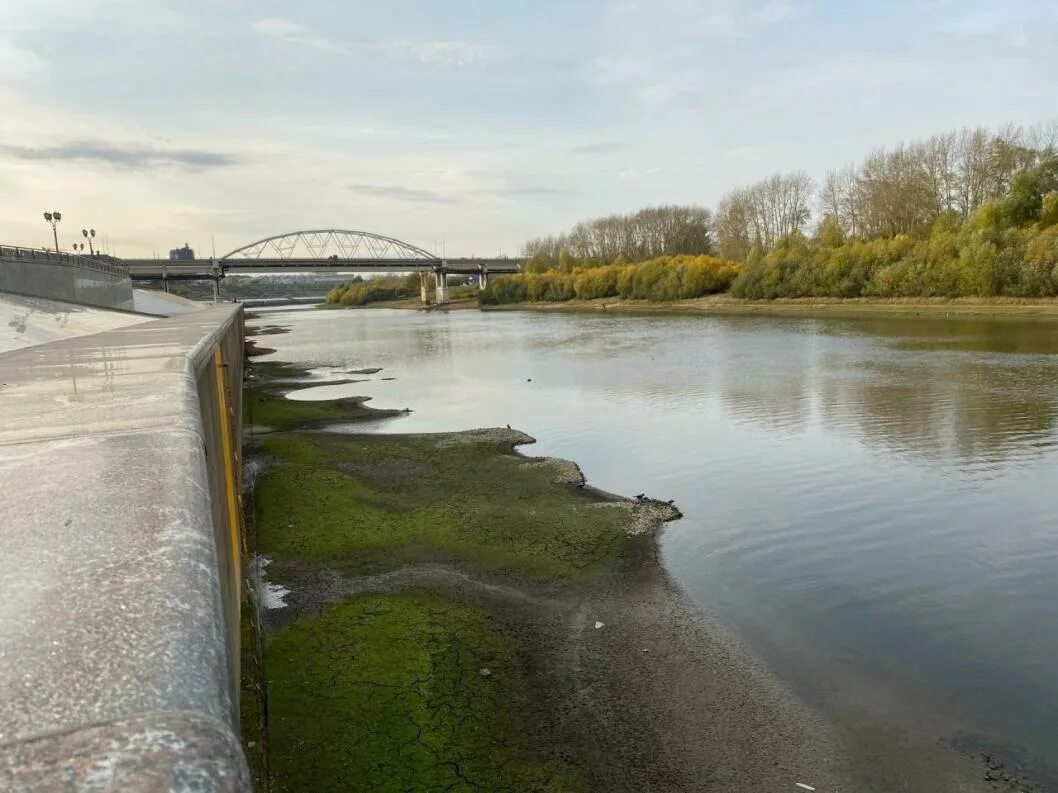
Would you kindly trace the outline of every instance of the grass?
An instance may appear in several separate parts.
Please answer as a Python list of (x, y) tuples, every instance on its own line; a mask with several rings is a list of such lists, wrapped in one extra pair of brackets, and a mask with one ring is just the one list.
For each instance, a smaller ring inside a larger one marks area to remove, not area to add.
[(326, 607), (318, 616), (303, 617), (271, 637), (267, 645), (270, 709), (270, 749), (274, 791), (547, 791), (553, 793), (583, 789), (570, 769), (559, 761), (538, 756), (520, 718), (532, 698), (516, 645), (506, 635), (502, 621), (473, 605), (418, 592), (365, 597)]
[(627, 511), (597, 507), (599, 497), (575, 487), (554, 484), (556, 468), (516, 455), (509, 444), (466, 436), (456, 444), (446, 435), (378, 435), (344, 436), (294, 433), (265, 437), (260, 449), (283, 464), (266, 473), (258, 485), (256, 522), (261, 552), (282, 562), (323, 562), (351, 573), (378, 572), (419, 560), (455, 560), (488, 570), (519, 573), (533, 578), (574, 579), (607, 570), (624, 546)]

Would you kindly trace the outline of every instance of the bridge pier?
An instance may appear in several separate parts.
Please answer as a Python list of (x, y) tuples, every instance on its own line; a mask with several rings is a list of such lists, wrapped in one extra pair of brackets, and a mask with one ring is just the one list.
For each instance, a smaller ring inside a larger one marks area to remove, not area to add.
[(488, 284), (488, 270), (482, 269), (479, 274), (478, 284), (480, 290), (484, 290)]
[(211, 261), (211, 267), (213, 274), (213, 303), (215, 304), (220, 301), (220, 280), (223, 276), (223, 271), (220, 264), (217, 259), (213, 258)]
[(439, 305), (443, 305), (448, 303), (449, 299), (447, 281), (447, 275), (444, 270), (440, 270), (435, 273), (436, 286), (435, 291), (435, 302)]

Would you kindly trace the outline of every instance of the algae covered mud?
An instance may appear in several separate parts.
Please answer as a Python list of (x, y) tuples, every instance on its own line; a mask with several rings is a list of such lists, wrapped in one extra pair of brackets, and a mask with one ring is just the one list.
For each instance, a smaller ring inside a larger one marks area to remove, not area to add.
[[(382, 311), (277, 315), (292, 331), (268, 342), (313, 370), (273, 361), (257, 365), (246, 409), (253, 428), (256, 534), (271, 585), (287, 606), (266, 612), (266, 660), (271, 777), (277, 790), (798, 790), (798, 782), (823, 791), (1035, 790), (1014, 751), (999, 753), (967, 732), (959, 744), (906, 730), (897, 719), (875, 718), (875, 692), (834, 672), (836, 659), (821, 650), (811, 662), (860, 717), (804, 704), (689, 600), (660, 565), (656, 534), (665, 506), (618, 498), (586, 488), (575, 464), (523, 457), (514, 448), (529, 439), (517, 430), (453, 431), (480, 423), (503, 425), (505, 417), (545, 435), (546, 451), (571, 450), (615, 490), (674, 496), (689, 515), (664, 532), (668, 547), (687, 530), (700, 537), (733, 531), (716, 517), (727, 499), (745, 499), (751, 489), (697, 479), (710, 457), (685, 455), (679, 437), (693, 438), (697, 430), (679, 412), (687, 384), (665, 359), (679, 349), (680, 329), (669, 320), (595, 321), (585, 337), (581, 318), (461, 315), (458, 319)], [(625, 383), (653, 382), (655, 456), (648, 456), (621, 416), (640, 407), (602, 365), (610, 351), (634, 361)], [(732, 593), (723, 585), (709, 600), (687, 568), (702, 561), (686, 548), (666, 561), (711, 612), (721, 614)], [(254, 696), (244, 698), (250, 754), (260, 748)], [(772, 429), (781, 429), (795, 407), (769, 400)], [(561, 360), (575, 363), (577, 378), (564, 384)], [(758, 469), (766, 475), (768, 455), (751, 446)], [(637, 345), (648, 342), (651, 365), (638, 362)], [(741, 400), (760, 407), (742, 378)], [(670, 466), (696, 476), (690, 490)], [(765, 592), (775, 583), (761, 574), (752, 584)], [(769, 614), (756, 598), (741, 593), (758, 614)], [(577, 347), (585, 343), (599, 360), (585, 359)], [(956, 342), (972, 349), (983, 342), (972, 336)], [(370, 408), (362, 396), (372, 393), (383, 410)], [(1017, 337), (1019, 349), (1044, 343)], [(766, 650), (752, 630), (740, 634)], [(773, 627), (772, 642), (790, 638)], [(772, 436), (771, 453), (786, 459)], [(724, 584), (722, 568), (708, 578)]]
[[(279, 395), (303, 374), (289, 367), (258, 364), (249, 409), (256, 472), (252, 533), (272, 587), (282, 584), (285, 606), (265, 612), (268, 767), (272, 790), (573, 791), (780, 789), (805, 778), (834, 790), (845, 774), (823, 729), (727, 645), (708, 636), (698, 615), (658, 565), (654, 533), (662, 522), (679, 516), (674, 506), (646, 498), (623, 499), (587, 488), (575, 464), (520, 455), (514, 449), (533, 440), (514, 429), (490, 429), (453, 433), (400, 435), (315, 433), (297, 425), (292, 411), (303, 410), (305, 426), (318, 426), (324, 409), (329, 420), (357, 421), (370, 413), (358, 400), (298, 406)], [(251, 755), (265, 744), (257, 728), (260, 702), (246, 689), (244, 722)]]

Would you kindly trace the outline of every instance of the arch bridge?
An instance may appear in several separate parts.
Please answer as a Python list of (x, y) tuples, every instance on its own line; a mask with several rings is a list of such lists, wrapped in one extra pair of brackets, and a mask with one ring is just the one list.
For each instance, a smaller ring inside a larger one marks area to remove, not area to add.
[(448, 301), (447, 276), (453, 274), (475, 275), (483, 289), (491, 273), (519, 272), (521, 260), (509, 258), (444, 258), (399, 239), (364, 231), (337, 229), (317, 229), (291, 232), (267, 237), (236, 249), (218, 258), (174, 260), (148, 259), (122, 259), (115, 262), (126, 267), (132, 280), (161, 280), (166, 287), (169, 280), (213, 280), (215, 284), (227, 274), (359, 273), (364, 272), (400, 273), (419, 272), (422, 277), (422, 298), (426, 302), (428, 276), (434, 275), (437, 303)]

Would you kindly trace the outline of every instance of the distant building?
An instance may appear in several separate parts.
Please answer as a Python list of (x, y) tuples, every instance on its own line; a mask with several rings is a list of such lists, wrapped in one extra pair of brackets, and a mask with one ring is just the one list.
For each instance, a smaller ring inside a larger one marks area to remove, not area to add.
[(179, 261), (194, 260), (195, 256), (193, 249), (192, 250), (187, 243), (181, 248), (171, 249), (169, 253), (169, 259), (172, 261)]

